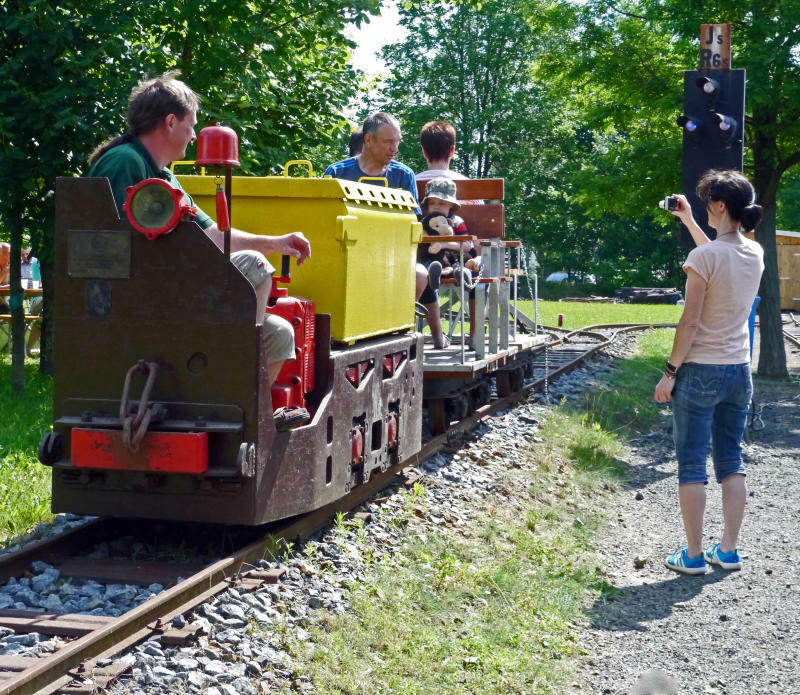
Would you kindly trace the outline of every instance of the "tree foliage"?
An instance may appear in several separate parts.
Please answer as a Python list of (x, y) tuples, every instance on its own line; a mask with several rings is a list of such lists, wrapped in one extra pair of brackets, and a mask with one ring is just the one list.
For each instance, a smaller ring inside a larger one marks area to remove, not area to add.
[[(378, 11), (378, 0), (166, 0), (146, 6), (107, 0), (47, 2), (43, 0), (6, 0), (0, 4), (0, 124), (0, 157), (5, 175), (0, 186), (0, 223), (19, 248), (23, 236), (30, 238), (43, 266), (47, 325), (52, 257), (53, 184), (57, 176), (83, 174), (89, 152), (110, 134), (123, 131), (127, 95), (139, 79), (177, 68), (204, 100), (200, 126), (220, 120), (238, 130), (243, 170), (263, 174), (312, 148), (333, 147), (346, 126), (341, 113), (356, 88), (356, 75), (346, 62), (351, 44), (342, 33), (347, 22), (361, 23), (368, 13)], [(50, 335), (46, 330), (43, 340), (43, 368), (49, 371), (47, 343)]]
[[(732, 26), (733, 66), (747, 69), (747, 115), (745, 127), (745, 171), (753, 182), (766, 215), (755, 236), (764, 248), (766, 269), (760, 289), (761, 347), (758, 373), (777, 377), (786, 373), (781, 324), (775, 244), (776, 199), (783, 175), (800, 161), (800, 76), (800, 0), (716, 0), (702, 3), (670, 0), (654, 3), (643, 0), (592, 0), (579, 6), (564, 2), (558, 5), (563, 41), (542, 60), (543, 72), (553, 82), (575, 89), (576, 102), (593, 131), (606, 133), (605, 145), (583, 170), (582, 203), (592, 210), (602, 207), (631, 212), (679, 187), (673, 162), (679, 161), (680, 136), (672, 121), (681, 108), (681, 71), (697, 68), (700, 24), (729, 22)], [(528, 7), (528, 16), (537, 17), (542, 3), (532, 0)]]
[[(619, 145), (625, 138), (603, 119), (587, 120), (585, 97), (575, 86), (554, 81), (543, 71), (543, 60), (558, 53), (561, 37), (552, 27), (565, 21), (561, 7), (541, 4), (532, 19), (524, 18), (528, 3), (521, 0), (491, 0), (480, 5), (427, 2), (406, 6), (401, 12), (401, 22), (409, 31), (407, 39), (384, 50), (384, 58), (393, 72), (383, 93), (372, 97), (369, 107), (387, 109), (401, 118), (406, 136), (398, 158), (418, 170), (426, 168), (416, 137), (425, 121), (443, 118), (455, 124), (458, 138), (453, 168), (470, 177), (502, 176), (506, 182), (506, 229), (508, 234), (534, 244), (545, 273), (561, 269), (600, 276), (605, 285), (671, 283), (677, 278), (680, 270), (673, 232), (653, 217), (642, 218), (642, 207), (616, 205), (618, 198), (611, 189), (592, 190), (588, 173), (600, 155)], [(671, 171), (666, 167), (664, 175), (680, 181), (680, 165), (677, 161)], [(646, 210), (653, 210), (655, 198), (646, 201)], [(622, 154), (616, 168), (626, 165)]]

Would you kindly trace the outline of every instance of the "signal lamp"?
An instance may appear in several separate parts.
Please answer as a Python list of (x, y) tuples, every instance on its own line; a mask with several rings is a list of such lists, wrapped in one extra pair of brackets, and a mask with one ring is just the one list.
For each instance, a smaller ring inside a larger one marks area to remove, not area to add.
[(693, 132), (698, 129), (699, 125), (699, 121), (690, 117), (686, 116), (679, 116), (676, 120), (676, 124), (690, 132)]
[(719, 92), (719, 83), (715, 80), (707, 76), (701, 76), (696, 79), (696, 86), (701, 89), (708, 97), (712, 97)]
[(196, 217), (197, 212), (195, 207), (184, 204), (184, 192), (173, 187), (162, 179), (149, 177), (126, 189), (126, 199), (123, 208), (132, 226), (152, 241), (158, 236), (169, 233), (184, 219)]
[(719, 129), (722, 146), (726, 149), (731, 149), (735, 141), (740, 142), (739, 138), (736, 137), (738, 125), (737, 120), (724, 114), (714, 113), (711, 118), (717, 125)]
[(730, 131), (731, 134), (735, 133), (737, 126), (737, 121), (733, 118), (724, 114), (714, 113), (712, 117), (717, 124), (720, 130), (726, 132)]

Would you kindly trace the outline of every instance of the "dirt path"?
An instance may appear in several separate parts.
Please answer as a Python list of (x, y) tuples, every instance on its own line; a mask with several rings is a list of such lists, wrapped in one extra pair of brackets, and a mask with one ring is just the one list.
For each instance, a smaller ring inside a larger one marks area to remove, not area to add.
[[(765, 427), (757, 433), (749, 430), (745, 453), (749, 499), (739, 544), (745, 566), (737, 573), (714, 568), (703, 577), (678, 575), (664, 568), (664, 559), (684, 540), (677, 499), (677, 471), (670, 433), (664, 428), (635, 440), (629, 451), (630, 479), (608, 503), (611, 524), (596, 542), (610, 582), (622, 591), (618, 600), (594, 603), (582, 640), (587, 653), (583, 669), (572, 684), (573, 692), (642, 695), (663, 693), (737, 695), (770, 693), (800, 694), (800, 469), (800, 382), (779, 382), (755, 379), (755, 398)], [(721, 501), (719, 485), (709, 483), (704, 546), (719, 538), (721, 530)], [(790, 372), (800, 378), (800, 358), (795, 351), (790, 355)]]

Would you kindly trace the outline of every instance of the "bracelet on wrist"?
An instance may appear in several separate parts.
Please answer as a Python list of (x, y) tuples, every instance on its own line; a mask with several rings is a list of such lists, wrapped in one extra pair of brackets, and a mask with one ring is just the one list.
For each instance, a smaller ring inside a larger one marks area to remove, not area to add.
[(674, 380), (676, 379), (676, 375), (675, 373), (671, 373), (665, 370), (663, 373), (664, 377), (665, 377), (670, 380)]
[(678, 372), (677, 371), (678, 368), (673, 365), (668, 361), (667, 360), (665, 367), (665, 371), (670, 374), (674, 375)]

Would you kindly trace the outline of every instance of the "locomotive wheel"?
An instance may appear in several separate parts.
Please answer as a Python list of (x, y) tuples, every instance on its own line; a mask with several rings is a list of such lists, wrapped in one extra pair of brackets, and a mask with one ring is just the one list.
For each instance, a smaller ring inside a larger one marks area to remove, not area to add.
[(471, 413), (470, 404), (470, 399), (467, 393), (462, 393), (457, 396), (448, 400), (448, 405), (450, 406), (450, 410), (457, 419), (461, 419), (466, 417)]
[(475, 409), (476, 409), (488, 403), (491, 398), (491, 390), (490, 383), (484, 379), (479, 383), (478, 387), (474, 390), (475, 402)]
[(476, 387), (469, 392), (470, 408), (471, 413), (478, 409), (482, 405), (481, 400), (480, 388)]
[(447, 414), (447, 410), (444, 399), (432, 399), (428, 401), (429, 428), (432, 434), (440, 434), (445, 432), (449, 425), (449, 418)]
[(510, 395), (512, 392), (511, 378), (510, 371), (506, 370), (502, 370), (497, 372), (495, 376), (496, 382), (496, 388), (498, 397), (502, 398)]
[(515, 369), (511, 370), (510, 381), (512, 392), (518, 392), (522, 390), (524, 383), (524, 371), (522, 366), (514, 368)]

